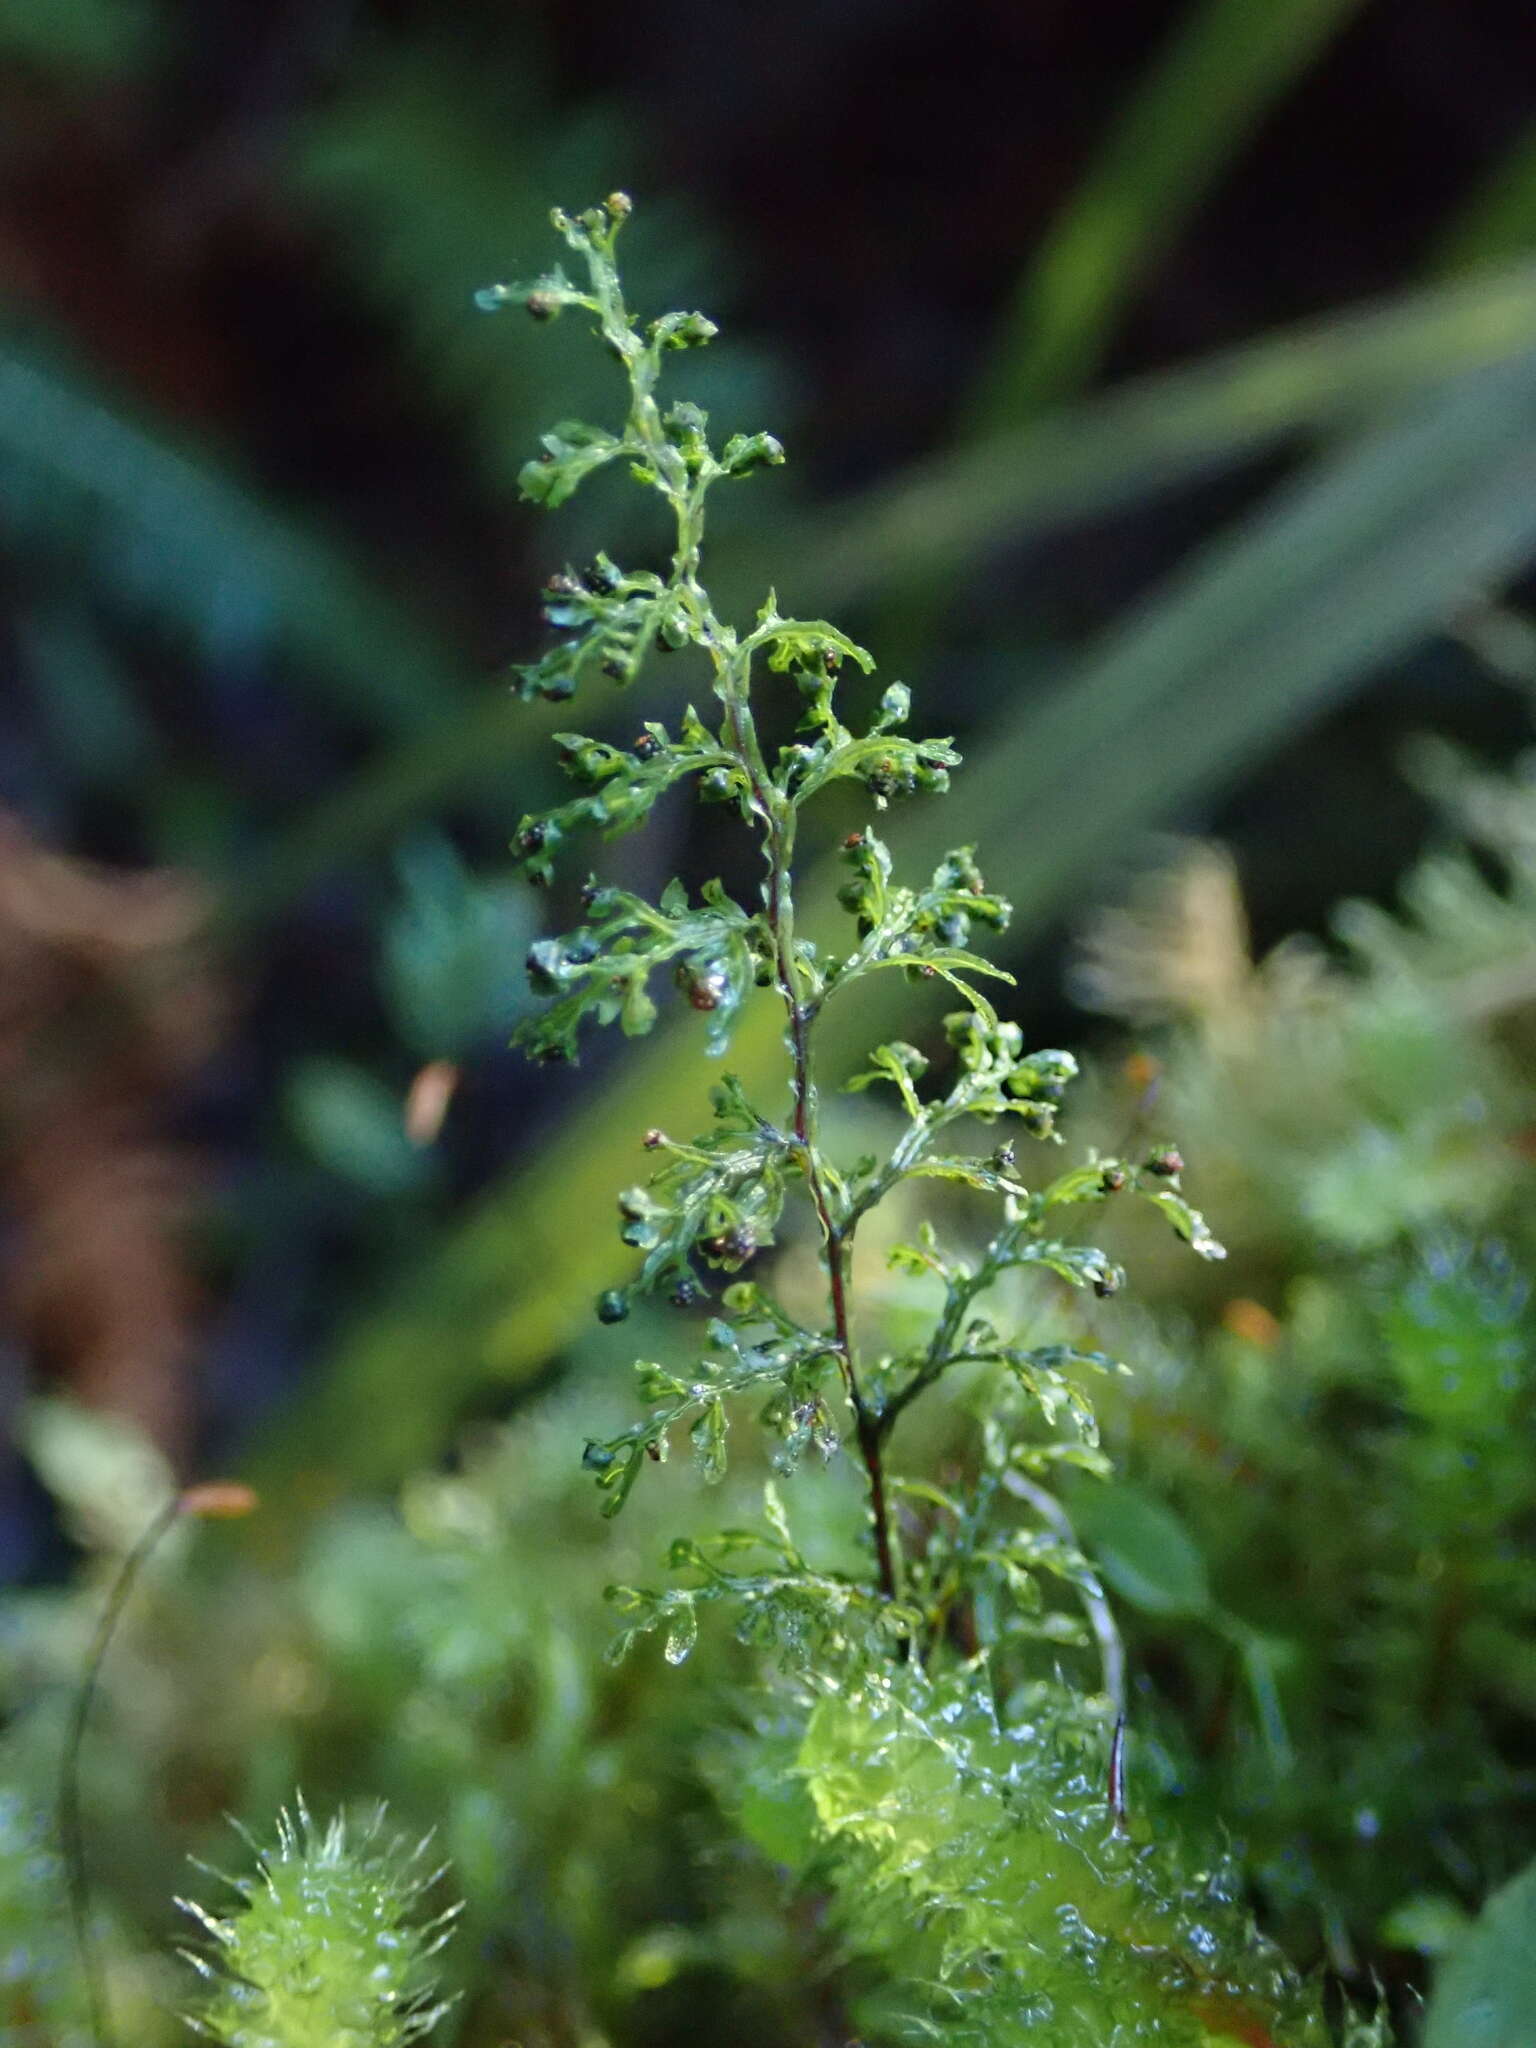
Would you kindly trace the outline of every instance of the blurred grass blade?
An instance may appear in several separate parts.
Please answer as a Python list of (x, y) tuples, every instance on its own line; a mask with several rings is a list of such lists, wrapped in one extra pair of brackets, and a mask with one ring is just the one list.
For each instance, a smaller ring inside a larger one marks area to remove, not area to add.
[(1485, 265), (1510, 261), (1536, 248), (1536, 124), (1528, 125), (1481, 185), (1452, 217), (1436, 253), (1434, 267), (1445, 273), (1463, 272)]
[(0, 337), (0, 527), (25, 546), (86, 567), (93, 585), (134, 616), (150, 618), (225, 657), (274, 646), (300, 661), (342, 710), (392, 734), (418, 733), (440, 722), (472, 681), (438, 640), (332, 543), (300, 522), (275, 513), (239, 485), (116, 412), (79, 373), (65, 368), (38, 344)]
[(1472, 281), (1439, 286), (1299, 326), (1186, 367), (1138, 378), (1019, 430), (929, 459), (889, 483), (775, 535), (773, 555), (736, 560), (732, 587), (750, 595), (774, 579), (802, 610), (847, 603), (914, 575), (937, 578), (979, 552), (1097, 514), (1272, 449), (1292, 435), (1358, 423), (1461, 372), (1509, 359), (1536, 345), (1536, 265), (1526, 264)]
[(1079, 387), (1095, 372), (1122, 306), (1263, 118), (1331, 37), (1363, 4), (1356, 0), (1195, 0), (1140, 83), (1027, 268), (993, 342), (991, 367), (983, 373), (967, 414), (967, 432), (980, 433), (1018, 424), (1042, 406)]
[[(1225, 776), (1420, 639), (1474, 593), (1519, 574), (1536, 548), (1536, 353), (1459, 379), (1396, 425), (1341, 445), (1275, 492), (1258, 514), (1208, 542), (1168, 585), (1116, 626), (1046, 703), (1027, 706), (973, 746), (966, 796), (990, 869), (1028, 921), (1052, 911), (1103, 849)], [(939, 846), (947, 827), (925, 811), (906, 840), (916, 858)], [(1013, 840), (989, 839), (987, 819)], [(1020, 817), (1030, 819), (1027, 839), (1016, 835)]]
[[(1260, 512), (1211, 542), (1161, 591), (1085, 656), (1049, 701), (1006, 714), (971, 744), (962, 824), (941, 805), (910, 809), (894, 834), (902, 860), (921, 866), (961, 834), (981, 844), (989, 878), (1017, 900), (1025, 928), (1061, 906), (1069, 890), (1139, 827), (1161, 818), (1413, 645), (1472, 590), (1513, 577), (1536, 549), (1536, 354), (1468, 376), (1419, 403), (1408, 418), (1342, 445), (1281, 488)], [(696, 1128), (704, 1094), (694, 1058), (680, 1058), (664, 1031), (598, 1091), (385, 1303), (347, 1334), (314, 1396), (269, 1448), (269, 1485), (312, 1460), (315, 1443), (335, 1444), (352, 1480), (385, 1481), (440, 1453), (467, 1398), (487, 1383), (526, 1380), (553, 1354), (626, 1255), (589, 1228), (639, 1166), (638, 1137), (648, 1125)], [(852, 1009), (828, 1008), (823, 1043), (831, 1071), (910, 1011), (911, 993), (894, 977), (873, 977)], [(779, 1017), (765, 998), (749, 1012), (730, 1065), (768, 1100), (782, 1068)], [(806, 881), (807, 929), (822, 942), (840, 927), (830, 872)]]

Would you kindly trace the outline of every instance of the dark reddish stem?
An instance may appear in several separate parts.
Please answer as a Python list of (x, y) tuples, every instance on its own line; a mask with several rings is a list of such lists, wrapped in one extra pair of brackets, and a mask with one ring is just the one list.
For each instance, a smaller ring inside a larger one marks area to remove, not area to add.
[(770, 831), (770, 863), (769, 908), (776, 941), (776, 976), (788, 1013), (793, 1072), (794, 1128), (811, 1200), (823, 1232), (828, 1267), (833, 1334), (847, 1397), (853, 1412), (859, 1449), (866, 1467), (881, 1592), (888, 1601), (897, 1598), (898, 1581), (890, 1531), (883, 1463), (882, 1434), (878, 1421), (861, 1396), (854, 1360), (847, 1282), (848, 1237), (835, 1218), (814, 1149), (813, 1088), (809, 1040), (809, 1018), (795, 986), (789, 934), (779, 909), (784, 865), (778, 832)]
[(856, 1438), (867, 1473), (880, 1591), (887, 1601), (897, 1598), (898, 1578), (889, 1522), (880, 1421), (863, 1399), (855, 1368), (847, 1279), (851, 1234), (838, 1223), (818, 1161), (815, 1142), (814, 1090), (810, 1046), (810, 1011), (800, 996), (794, 951), (792, 919), (784, 892), (790, 869), (792, 823), (787, 825), (784, 804), (767, 775), (750, 723), (734, 693), (725, 698), (732, 739), (749, 781), (754, 806), (766, 829), (767, 905), (774, 944), (774, 979), (786, 1007), (792, 1064), (793, 1128), (809, 1195), (823, 1235), (829, 1279), (833, 1339), (845, 1393), (854, 1417)]
[(883, 1440), (878, 1420), (861, 1397), (853, 1361), (850, 1318), (847, 1297), (847, 1239), (831, 1218), (807, 1149), (807, 1175), (813, 1202), (824, 1231), (829, 1272), (833, 1327), (849, 1399), (855, 1418), (857, 1441), (867, 1472), (881, 1591), (891, 1601), (897, 1597), (897, 1573), (890, 1532), (883, 1463)]

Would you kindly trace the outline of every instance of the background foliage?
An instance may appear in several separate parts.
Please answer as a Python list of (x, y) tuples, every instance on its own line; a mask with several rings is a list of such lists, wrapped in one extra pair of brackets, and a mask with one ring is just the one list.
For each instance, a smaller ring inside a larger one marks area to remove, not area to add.
[[(1530, 1912), (1529, 1226), (1532, 813), (1529, 784), (1403, 742), (1436, 731), (1508, 766), (1526, 743), (1534, 645), (1520, 609), (1536, 536), (1536, 193), (1530, 41), (1521, 11), (1311, 0), (1049, 9), (822, 6), (787, 32), (688, 0), (649, 20), (605, 6), (291, 6), (16, 0), (0, 21), (0, 507), (7, 686), (0, 694), (0, 1200), (3, 1204), (7, 1782), (0, 1846), (8, 2024), (27, 2040), (79, 2039), (78, 1987), (28, 1905), (51, 1878), (34, 1817), (106, 1574), (175, 1472), (234, 1461), (260, 1478), (266, 1509), (246, 1527), (183, 1533), (152, 1574), (114, 1658), (87, 1786), (118, 2008), (145, 2038), (171, 2037), (170, 1901), (233, 1810), (264, 1839), (298, 1783), (319, 1813), (385, 1796), (407, 1833), (435, 1826), (463, 1897), (461, 2039), (659, 2041), (709, 2020), (723, 2040), (845, 2039), (852, 1995), (837, 1929), (725, 1820), (698, 1742), (752, 1668), (707, 1631), (685, 1674), (602, 1663), (605, 1581), (647, 1577), (688, 1514), (679, 1497), (601, 1524), (570, 1447), (622, 1428), (628, 1359), (668, 1336), (590, 1329), (589, 1301), (626, 1271), (604, 1217), (646, 1127), (694, 1115), (700, 1080), (670, 1034), (568, 1086), (503, 1051), (528, 999), (519, 962), (547, 916), (511, 871), (516, 819), (557, 799), (546, 709), (513, 704), (501, 669), (538, 640), (532, 593), (561, 553), (657, 542), (623, 495), (583, 494), (555, 544), (514, 503), (513, 478), (547, 420), (593, 409), (605, 366), (469, 310), (474, 288), (542, 258), (546, 206), (626, 184), (643, 199), (628, 260), (642, 304), (702, 303), (728, 330), (697, 366), (718, 419), (781, 424), (794, 462), (721, 511), (725, 592), (843, 617), (959, 734), (967, 831), (1012, 899), (1025, 1036), (1100, 1049), (1084, 1134), (1114, 1148), (1162, 1062), (1159, 1101), (1233, 1257), (1219, 1276), (1153, 1268), (1121, 1343), (1142, 1365), (1107, 1417), (1125, 1483), (1072, 1506), (1132, 1635), (1139, 1796), (1225, 1817), (1269, 1924), (1296, 1960), (1387, 1983), (1405, 2023), (1441, 1955), (1448, 1999), (1527, 2039), (1529, 1988), (1487, 1978), (1469, 1918)], [(723, 858), (679, 813), (644, 858), (697, 885)], [(872, 981), (857, 1035), (937, 1035)], [(899, 859), (932, 866), (949, 824), (917, 811), (894, 820)], [(1214, 854), (1148, 854), (1147, 826), (1225, 839), (1243, 882)], [(748, 1009), (734, 1059), (770, 1062), (775, 1028)], [(806, 901), (814, 933), (844, 875), (828, 863)], [(820, 1509), (833, 1547), (856, 1511), (832, 1489)], [(1442, 2005), (1430, 2041), (1473, 2038)]]

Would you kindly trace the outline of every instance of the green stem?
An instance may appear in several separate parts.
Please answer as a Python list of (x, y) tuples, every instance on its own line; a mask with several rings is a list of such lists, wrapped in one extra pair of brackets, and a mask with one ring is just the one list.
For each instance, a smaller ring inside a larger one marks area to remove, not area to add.
[(69, 1911), (89, 2010), (92, 2035), (99, 2048), (112, 2048), (113, 2039), (105, 1980), (90, 1921), (90, 1885), (85, 1853), (85, 1835), (81, 1796), (80, 1761), (89, 1718), (105, 1656), (138, 1575), (156, 1545), (182, 1512), (182, 1497), (176, 1494), (158, 1511), (126, 1556), (112, 1585), (92, 1639), (70, 1717), (61, 1759), (57, 1798), (57, 1829), (65, 1869)]
[(888, 1434), (903, 1411), (962, 1357), (953, 1350), (967, 1312), (978, 1297), (986, 1291), (1006, 1268), (1024, 1225), (1017, 1221), (1004, 1226), (993, 1238), (976, 1270), (951, 1283), (943, 1313), (937, 1325), (922, 1363), (912, 1378), (887, 1401), (879, 1419), (882, 1432)]

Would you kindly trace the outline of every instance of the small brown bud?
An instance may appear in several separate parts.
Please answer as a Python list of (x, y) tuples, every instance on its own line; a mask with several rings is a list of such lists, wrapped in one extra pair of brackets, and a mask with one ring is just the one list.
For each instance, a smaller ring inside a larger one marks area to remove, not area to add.
[(730, 992), (730, 981), (724, 970), (717, 966), (695, 967), (681, 962), (674, 976), (677, 985), (693, 1008), (704, 1013), (717, 1009)]

